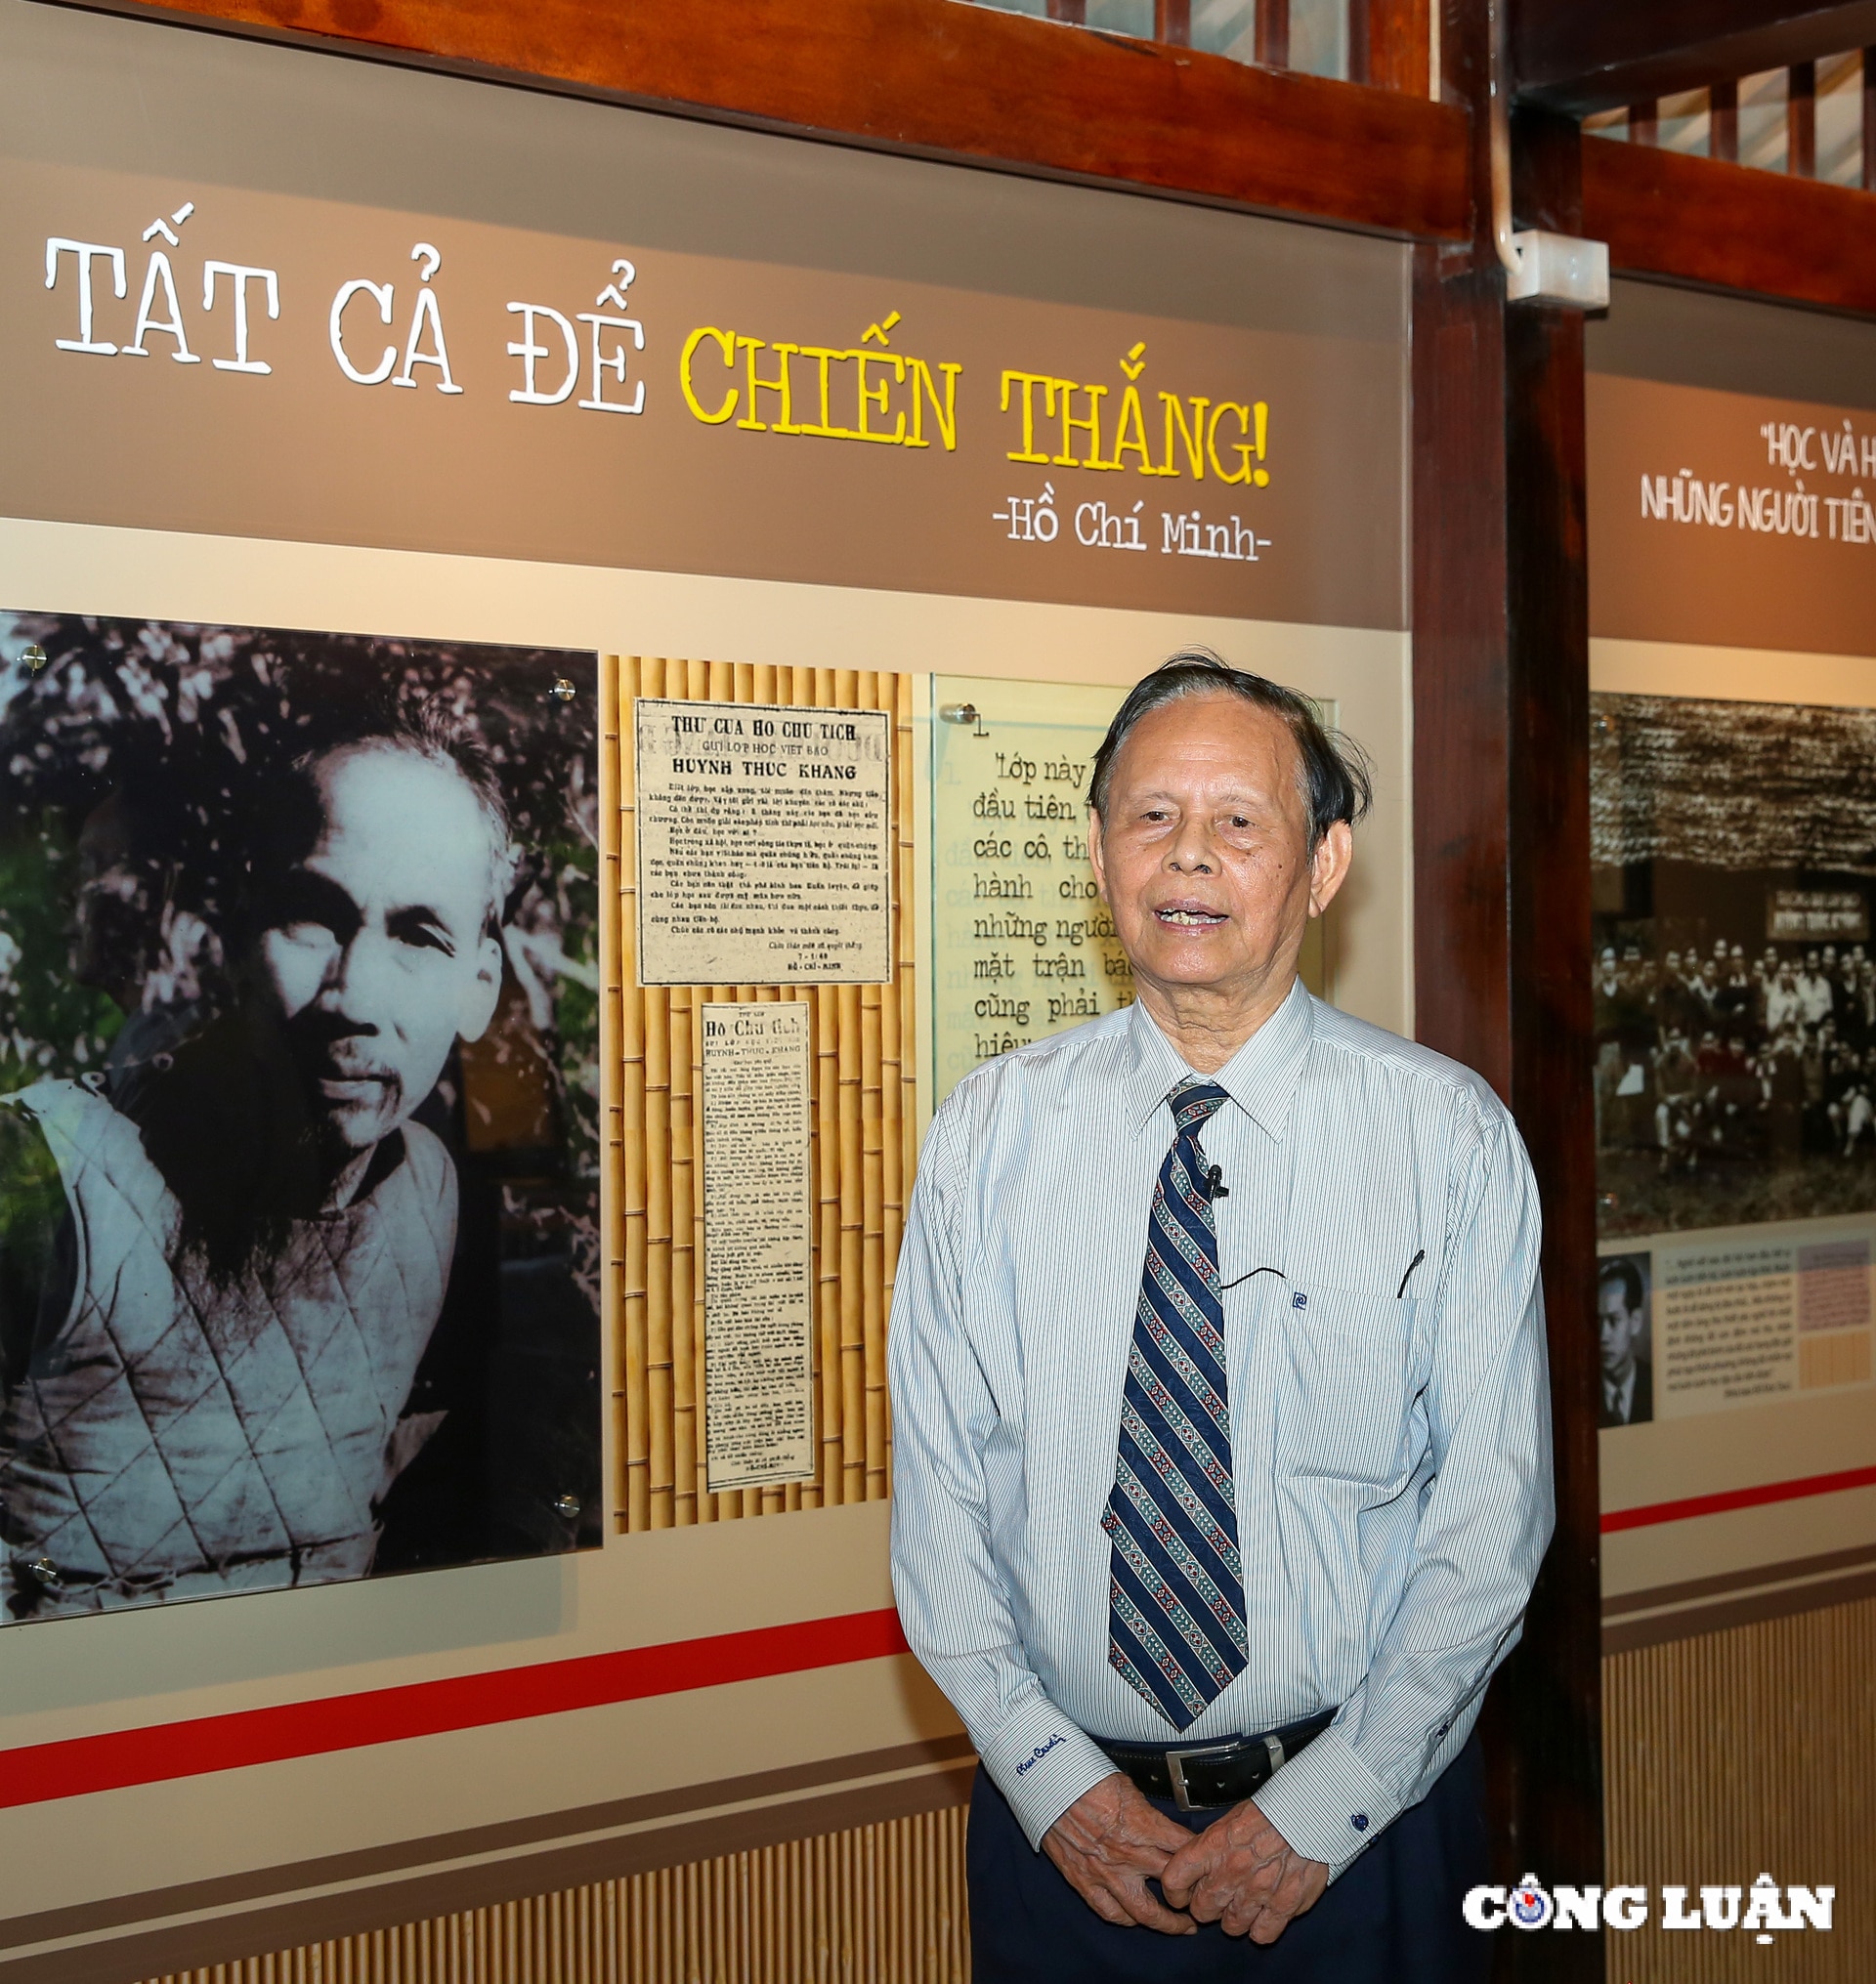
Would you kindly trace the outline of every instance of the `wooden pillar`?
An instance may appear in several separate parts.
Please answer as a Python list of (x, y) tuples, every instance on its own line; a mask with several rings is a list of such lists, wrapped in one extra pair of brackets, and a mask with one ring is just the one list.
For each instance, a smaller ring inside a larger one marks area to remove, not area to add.
[(1653, 147), (1658, 144), (1658, 101), (1651, 99), (1634, 103), (1629, 106), (1628, 119), (1630, 142), (1640, 145)]
[(1174, 46), (1189, 46), (1191, 37), (1191, 0), (1155, 0), (1155, 20), (1154, 38), (1159, 42)]
[(1048, 20), (1073, 24), (1086, 24), (1086, 0), (1046, 0)]
[(1815, 62), (1805, 62), (1792, 65), (1788, 71), (1787, 120), (1787, 170), (1790, 175), (1807, 178), (1815, 177)]
[[(1483, 9), (1446, 0), (1441, 47), (1447, 88), (1475, 106), (1475, 212), (1486, 218), (1470, 250), (1418, 249), (1414, 284), (1414, 709), (1416, 1033), (1427, 1043), (1480, 1070), (1514, 1109), (1537, 1172), (1545, 1223), (1544, 1258), (1558, 1519), (1518, 1649), (1493, 1683), (1482, 1719), (1492, 1801), (1493, 1878), (1508, 1882), (1532, 1870), (1549, 1883), (1601, 1881), (1600, 1677), (1593, 1134), (1591, 1074), (1583, 329), (1581, 315), (1526, 304), (1510, 307), (1489, 228)], [(1580, 233), (1581, 141), (1575, 122), (1544, 113), (1517, 115), (1517, 224)], [(1500, 1978), (1603, 1984), (1602, 1935), (1595, 1934), (1498, 1937), (1493, 1954)]]
[(1711, 85), (1709, 93), (1710, 125), (1709, 155), (1713, 159), (1735, 163), (1738, 157), (1738, 87), (1735, 81)]
[[(1508, 312), (1506, 423), (1513, 806), (1509, 844), (1512, 1106), (1531, 1153), (1542, 1202), (1557, 1513), (1556, 1534), (1501, 1700), (1516, 1764), (1512, 1807), (1525, 1862), (1568, 1881), (1602, 1879), (1598, 1336), (1594, 1327), (1596, 1255), (1589, 790), (1589, 653), (1587, 598), (1584, 319), (1580, 312), (1520, 304)], [(1568, 234), (1582, 233), (1581, 134), (1574, 120), (1546, 112), (1518, 113), (1514, 123), (1517, 223)], [(1587, 1953), (1517, 1952), (1520, 1978), (1588, 1976)]]
[(1289, 34), (1290, 24), (1289, 0), (1256, 0), (1255, 40), (1255, 59), (1260, 65), (1286, 69), (1289, 64)]

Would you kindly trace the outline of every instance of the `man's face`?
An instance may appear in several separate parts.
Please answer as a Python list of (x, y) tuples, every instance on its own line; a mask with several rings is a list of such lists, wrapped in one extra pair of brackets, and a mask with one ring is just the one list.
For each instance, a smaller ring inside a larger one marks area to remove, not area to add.
[(1136, 978), (1158, 989), (1212, 992), (1233, 1000), (1252, 1000), (1289, 985), (1308, 918), (1327, 908), (1347, 869), (1352, 840), (1346, 823), (1333, 824), (1312, 857), (1297, 743), (1282, 719), (1227, 691), (1184, 697), (1150, 711), (1131, 729), (1112, 767), (1104, 815), (1092, 818), (1089, 847), (1094, 872)]
[(501, 948), (489, 930), (492, 866), (491, 828), (467, 782), (455, 770), (393, 744), (347, 747), (315, 764), (310, 776), (321, 824), (310, 852), (277, 879), (266, 908), (260, 953), (266, 991), (277, 1007), (315, 1109), (342, 1153), (364, 1153), (408, 1119), (435, 1086), (455, 1038), (477, 1038), (489, 1024), (501, 984)]
[(1634, 1353), (1642, 1323), (1642, 1308), (1630, 1309), (1625, 1287), (1619, 1282), (1611, 1281), (1599, 1287), (1598, 1303), (1601, 1366), (1605, 1374), (1614, 1381), (1625, 1377), (1634, 1360)]

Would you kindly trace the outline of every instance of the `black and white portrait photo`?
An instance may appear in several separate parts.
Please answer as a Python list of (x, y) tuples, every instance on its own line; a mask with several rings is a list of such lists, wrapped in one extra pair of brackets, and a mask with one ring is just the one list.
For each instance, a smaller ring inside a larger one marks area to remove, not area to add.
[(0, 1624), (591, 1546), (599, 1538), (596, 667), (590, 654), (0, 613)]
[(1604, 1256), (1598, 1262), (1597, 1306), (1601, 1382), (1599, 1420), (1603, 1427), (1648, 1423), (1654, 1417), (1650, 1320), (1650, 1256), (1646, 1251)]

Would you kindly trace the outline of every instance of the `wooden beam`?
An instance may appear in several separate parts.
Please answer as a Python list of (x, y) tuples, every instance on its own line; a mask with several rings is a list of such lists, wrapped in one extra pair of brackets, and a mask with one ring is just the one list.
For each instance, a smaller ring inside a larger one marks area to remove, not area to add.
[(1876, 197), (1861, 191), (1664, 150), (1591, 139), (1583, 147), (1584, 231), (1608, 244), (1613, 269), (1625, 273), (1762, 295), (1876, 316)]
[(1215, 56), (1084, 31), (947, 0), (755, 0), (677, 8), (661, 0), (620, 0), (602, 9), (585, 0), (90, 0), (95, 7), (499, 78), (588, 96), (1056, 178), (1109, 184), (1408, 237), (1456, 239), (1470, 232), (1466, 112), (1417, 96), (1261, 68)]
[(1853, 49), (1876, 39), (1876, 0), (1622, 0), (1616, 5), (1589, 4), (1589, 0), (1524, 0), (1512, 11), (1511, 56), (1516, 93), (1582, 114), (1644, 98), (1665, 96)]

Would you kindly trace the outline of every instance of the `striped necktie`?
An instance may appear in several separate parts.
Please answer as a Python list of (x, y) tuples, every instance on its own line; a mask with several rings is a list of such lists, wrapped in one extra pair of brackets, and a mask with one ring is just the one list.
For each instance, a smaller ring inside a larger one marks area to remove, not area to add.
[(1227, 1098), (1223, 1089), (1193, 1076), (1169, 1096), (1177, 1130), (1153, 1193), (1145, 1262), (1124, 1390), (1116, 1482), (1101, 1525), (1111, 1540), (1109, 1664), (1177, 1730), (1185, 1731), (1248, 1664), (1247, 1639), (1230, 1453), (1230, 1430), (1216, 1231), (1199, 1132)]

